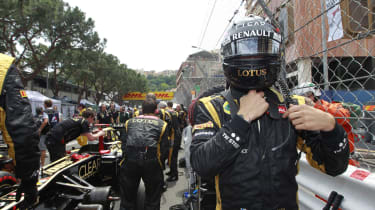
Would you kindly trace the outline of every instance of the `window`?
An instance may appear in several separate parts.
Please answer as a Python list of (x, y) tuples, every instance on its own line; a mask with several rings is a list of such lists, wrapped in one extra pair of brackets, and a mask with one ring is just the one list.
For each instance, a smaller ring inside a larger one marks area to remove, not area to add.
[(375, 25), (374, 21), (375, 17), (374, 10), (375, 12), (375, 0), (343, 0), (340, 5), (341, 6), (341, 10), (344, 33), (346, 38), (351, 38), (359, 33), (363, 33), (373, 29), (375, 29)]

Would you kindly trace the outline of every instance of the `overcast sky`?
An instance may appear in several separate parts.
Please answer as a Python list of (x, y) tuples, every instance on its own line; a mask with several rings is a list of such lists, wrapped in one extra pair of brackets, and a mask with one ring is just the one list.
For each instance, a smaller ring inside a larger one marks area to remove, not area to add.
[[(200, 51), (191, 47), (201, 45), (201, 48), (211, 50), (219, 48), (220, 44), (216, 45), (234, 12), (241, 5), (241, 0), (217, 0), (203, 40), (202, 36), (215, 1), (216, 0), (145, 0), (141, 1), (135, 0), (63, 0), (71, 6), (78, 6), (82, 11), (86, 13), (86, 17), (91, 17), (95, 22), (95, 28), (102, 39), (104, 38), (108, 39), (106, 51), (118, 57), (121, 63), (127, 64), (128, 68), (160, 71), (165, 70), (177, 70), (182, 62), (186, 59), (188, 55)], [(236, 17), (243, 16), (244, 11), (242, 8), (240, 12)]]

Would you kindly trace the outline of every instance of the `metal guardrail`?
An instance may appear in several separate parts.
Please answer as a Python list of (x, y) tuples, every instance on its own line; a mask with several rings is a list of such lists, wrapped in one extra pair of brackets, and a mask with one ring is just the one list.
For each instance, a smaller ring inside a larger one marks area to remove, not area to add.
[(305, 158), (305, 155), (302, 155), (299, 165), (300, 165), (299, 173), (296, 178), (299, 186), (298, 195), (300, 207), (301, 210), (314, 209), (323, 209), (329, 196), (332, 191), (335, 191), (344, 197), (340, 206), (341, 210), (354, 210), (358, 209), (365, 210), (371, 210), (375, 209), (375, 201), (374, 197), (375, 193), (375, 173), (371, 173), (370, 171), (352, 166), (349, 165), (345, 173), (336, 177), (332, 177), (322, 173), (309, 165)]

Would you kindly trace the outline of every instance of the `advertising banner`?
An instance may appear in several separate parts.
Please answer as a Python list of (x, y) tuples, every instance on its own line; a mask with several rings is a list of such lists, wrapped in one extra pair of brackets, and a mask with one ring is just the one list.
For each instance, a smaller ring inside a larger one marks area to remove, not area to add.
[[(135, 92), (130, 92), (126, 94), (121, 98), (125, 101), (136, 100), (145, 100), (147, 93)], [(153, 92), (156, 96), (157, 99), (164, 100), (172, 100), (174, 96), (174, 92)]]
[(326, 0), (326, 5), (327, 9), (330, 8), (327, 13), (329, 29), (328, 42), (343, 38), (344, 33), (343, 35), (343, 30), (341, 14), (340, 3), (339, 5), (340, 0)]

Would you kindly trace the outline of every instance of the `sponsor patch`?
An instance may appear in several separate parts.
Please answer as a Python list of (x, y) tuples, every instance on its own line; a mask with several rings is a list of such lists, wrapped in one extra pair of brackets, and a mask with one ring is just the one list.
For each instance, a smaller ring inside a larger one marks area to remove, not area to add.
[(231, 114), (230, 109), (229, 103), (227, 100), (223, 105), (223, 109), (226, 114), (230, 115)]
[(212, 131), (199, 131), (195, 132), (193, 136), (195, 137), (202, 136), (208, 136), (209, 137), (214, 136), (215, 133)]
[[(222, 136), (224, 139), (225, 140), (229, 143), (232, 144), (234, 148), (238, 149), (240, 146), (237, 142), (241, 139), (237, 136), (239, 138), (236, 138), (236, 134), (233, 133), (231, 134), (230, 135), (224, 132), (223, 132)], [(233, 139), (234, 138), (236, 139)]]
[(212, 121), (208, 121), (208, 122), (200, 124), (194, 125), (193, 129), (196, 130), (198, 130), (208, 128), (213, 128), (214, 126)]
[(370, 172), (362, 170), (356, 170), (349, 176), (351, 177), (362, 181), (367, 178), (370, 174)]
[(279, 105), (278, 108), (279, 113), (284, 114), (287, 110), (286, 106), (284, 105)]
[(20, 90), (20, 93), (21, 97), (27, 97), (26, 91), (22, 90)]

